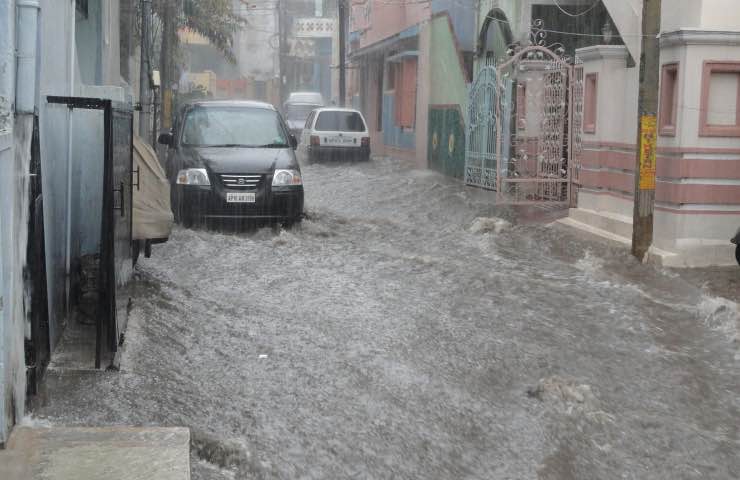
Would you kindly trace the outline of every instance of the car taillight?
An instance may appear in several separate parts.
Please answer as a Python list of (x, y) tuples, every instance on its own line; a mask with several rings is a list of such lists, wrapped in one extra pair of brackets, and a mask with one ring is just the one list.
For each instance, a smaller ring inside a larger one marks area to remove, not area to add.
[(364, 148), (365, 147), (370, 145), (370, 138), (368, 137), (363, 137), (361, 140), (361, 144)]
[(310, 145), (313, 146), (319, 146), (320, 144), (320, 137), (318, 136), (311, 136), (310, 139)]

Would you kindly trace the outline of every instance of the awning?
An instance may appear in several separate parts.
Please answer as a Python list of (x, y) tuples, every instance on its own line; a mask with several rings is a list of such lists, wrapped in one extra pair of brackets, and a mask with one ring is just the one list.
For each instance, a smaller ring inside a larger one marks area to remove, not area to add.
[(386, 62), (400, 62), (406, 58), (415, 57), (419, 56), (419, 50), (406, 50), (408, 51), (403, 51), (399, 53), (386, 58)]
[(418, 25), (415, 25), (400, 32), (375, 43), (356, 50), (350, 53), (351, 58), (377, 53), (388, 49), (398, 42), (418, 36), (420, 30)]

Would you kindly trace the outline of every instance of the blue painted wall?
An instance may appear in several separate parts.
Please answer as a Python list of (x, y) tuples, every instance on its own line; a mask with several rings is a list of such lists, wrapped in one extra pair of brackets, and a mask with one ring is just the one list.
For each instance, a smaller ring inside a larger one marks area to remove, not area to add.
[(407, 131), (395, 125), (395, 95), (384, 94), (383, 99), (383, 113), (382, 117), (383, 141), (385, 145), (408, 149), (415, 149), (416, 145), (415, 140), (415, 131)]

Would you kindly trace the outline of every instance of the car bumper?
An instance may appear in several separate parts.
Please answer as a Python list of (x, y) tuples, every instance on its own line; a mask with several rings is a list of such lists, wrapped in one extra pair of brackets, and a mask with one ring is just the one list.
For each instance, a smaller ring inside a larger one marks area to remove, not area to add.
[(309, 157), (316, 158), (334, 158), (338, 159), (351, 158), (369, 158), (370, 154), (370, 150), (369, 146), (351, 147), (340, 147), (318, 146), (311, 146), (307, 149)]
[(230, 191), (198, 186), (176, 185), (175, 194), (179, 196), (178, 202), (181, 207), (181, 217), (193, 221), (198, 220), (261, 219), (288, 220), (300, 218), (303, 212), (304, 196), (303, 187), (277, 187), (255, 191), (255, 203), (230, 203), (226, 201), (226, 194)]

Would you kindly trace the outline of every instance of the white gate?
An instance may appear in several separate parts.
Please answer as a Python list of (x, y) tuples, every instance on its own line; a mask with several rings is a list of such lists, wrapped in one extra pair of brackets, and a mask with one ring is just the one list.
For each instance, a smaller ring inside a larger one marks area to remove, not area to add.
[[(485, 66), (478, 73), (470, 91), (468, 113), (465, 178), (466, 184), (497, 191), (497, 201), (504, 203), (571, 203), (571, 182), (574, 169), (574, 139), (579, 139), (582, 122), (582, 80), (577, 84), (572, 65), (561, 56), (562, 50), (558, 51), (536, 44), (525, 48), (511, 51), (511, 57), (498, 66)], [(542, 42), (542, 35), (534, 31), (533, 38)]]

